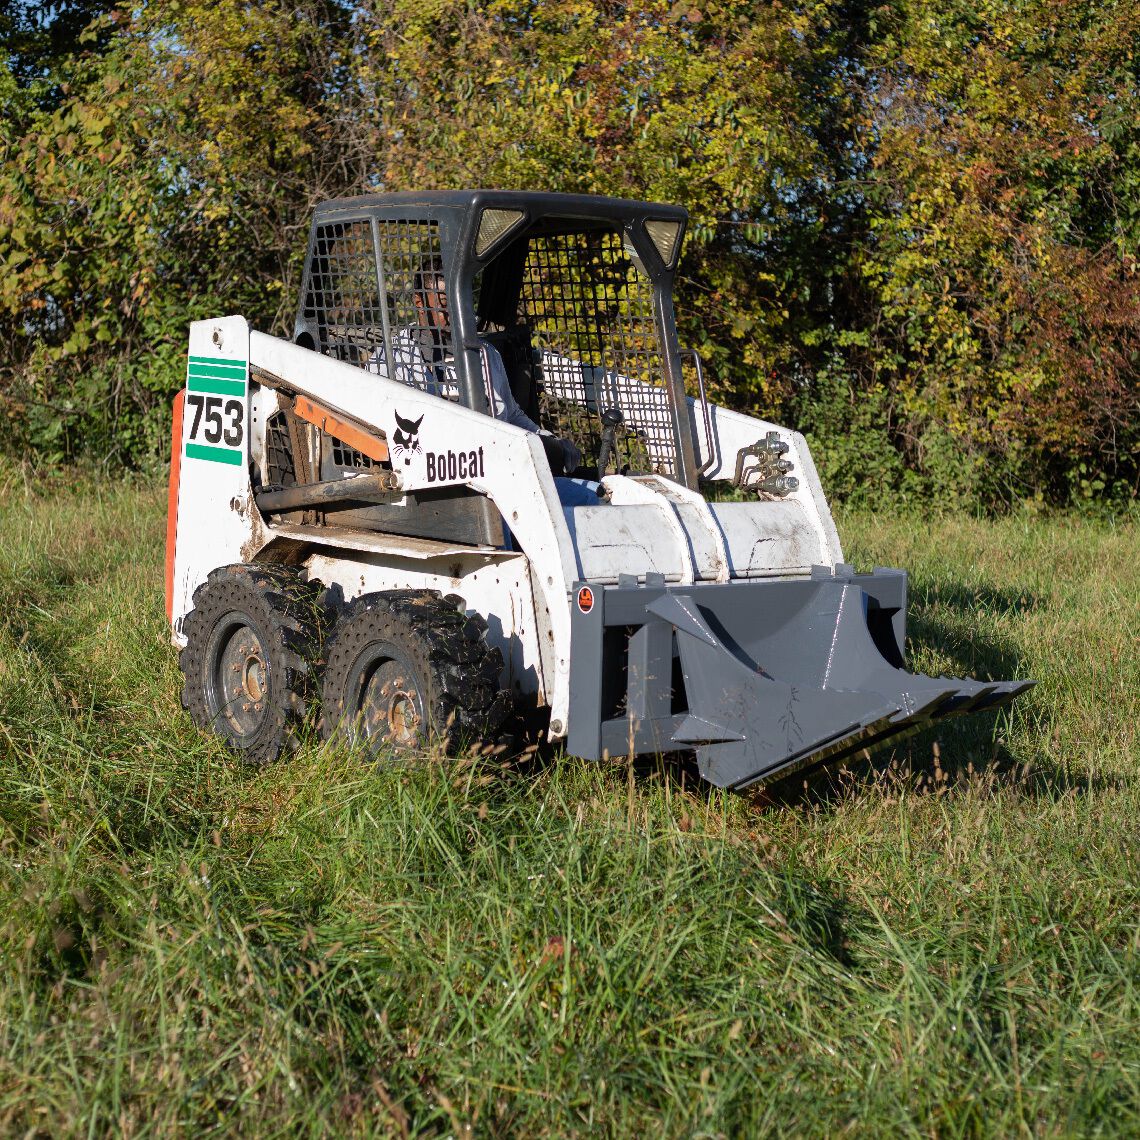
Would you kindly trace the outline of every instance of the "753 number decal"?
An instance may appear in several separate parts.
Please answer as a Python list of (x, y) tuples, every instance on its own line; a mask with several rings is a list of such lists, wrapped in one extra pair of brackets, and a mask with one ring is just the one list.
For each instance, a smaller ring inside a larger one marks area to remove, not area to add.
[(227, 446), (236, 448), (242, 446), (244, 435), (244, 401), (239, 399), (189, 394), (186, 399), (187, 405), (195, 411), (189, 432), (189, 440), (197, 440), (201, 429), (201, 437), (206, 443), (215, 445), (223, 443)]

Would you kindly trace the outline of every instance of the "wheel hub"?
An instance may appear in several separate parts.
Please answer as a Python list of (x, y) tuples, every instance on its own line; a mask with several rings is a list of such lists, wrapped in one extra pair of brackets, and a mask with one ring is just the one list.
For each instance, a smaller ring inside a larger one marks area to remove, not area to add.
[(257, 702), (261, 701), (264, 695), (264, 663), (260, 657), (251, 654), (246, 660), (243, 675), (243, 688), (251, 701)]
[(240, 739), (256, 732), (262, 721), (270, 685), (270, 671), (267, 653), (256, 631), (243, 621), (237, 621), (218, 639), (211, 687), (215, 716), (232, 735)]
[(389, 723), (394, 735), (403, 738), (412, 736), (418, 727), (419, 719), (414, 704), (414, 699), (408, 692), (400, 691), (392, 698), (389, 710)]
[(421, 698), (414, 682), (410, 681), (404, 668), (395, 660), (385, 660), (376, 668), (363, 686), (360, 705), (360, 724), (365, 735), (401, 747), (413, 745), (418, 741), (423, 723)]

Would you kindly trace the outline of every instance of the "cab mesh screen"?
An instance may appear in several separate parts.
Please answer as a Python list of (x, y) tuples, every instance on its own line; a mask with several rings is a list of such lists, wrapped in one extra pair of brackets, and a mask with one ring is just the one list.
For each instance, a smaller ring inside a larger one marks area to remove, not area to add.
[[(318, 226), (306, 297), (305, 319), (318, 330), (318, 349), (326, 354), (355, 365), (383, 372), (385, 358), (393, 358), (398, 378), (410, 383), (416, 381), (423, 366), (411, 346), (432, 341), (432, 333), (424, 326), (424, 295), (443, 283), (438, 223), (427, 221), (378, 220), (374, 245), (371, 219)], [(450, 358), (450, 338), (435, 332), (443, 356)], [(384, 315), (395, 346), (384, 346)], [(377, 251), (383, 275), (384, 297), (380, 296), (380, 276), (377, 270)], [(446, 308), (446, 294), (440, 294), (439, 304)]]
[[(432, 293), (432, 304), (446, 308), (446, 294), (442, 290), (442, 268), (438, 223), (426, 221), (380, 220), (374, 224), (371, 219), (320, 226), (317, 231), (306, 297), (305, 319), (317, 331), (318, 349), (329, 356), (409, 384), (430, 388), (442, 396), (452, 394), (455, 387), (450, 362), (450, 337), (424, 328), (425, 294)], [(337, 469), (367, 469), (373, 465), (370, 459), (339, 441), (323, 438), (326, 452)], [(384, 316), (391, 343), (385, 344)]]
[[(401, 341), (413, 338), (418, 342), (431, 339), (431, 334), (425, 326), (426, 298), (430, 293), (432, 304), (446, 306), (438, 224), (431, 221), (409, 221), (380, 219), (378, 223), (378, 243), (384, 278), (389, 327), (393, 339)], [(437, 331), (435, 337), (444, 355), (450, 357), (450, 338), (441, 336)], [(397, 343), (394, 353), (397, 366), (408, 350)], [(397, 377), (409, 383), (416, 382), (411, 375)]]
[(322, 353), (358, 366), (366, 366), (370, 356), (382, 342), (382, 318), (371, 221), (362, 220), (317, 227), (304, 313), (306, 321), (317, 330), (317, 347)]
[(601, 436), (601, 413), (615, 407), (623, 413), (624, 425), (617, 433), (617, 468), (679, 477), (680, 462), (669, 391), (665, 386), (661, 349), (653, 313), (653, 284), (633, 264), (618, 232), (595, 231), (531, 236), (523, 271), (519, 320), (529, 327), (541, 372), (540, 425), (577, 443), (590, 463), (597, 457)]

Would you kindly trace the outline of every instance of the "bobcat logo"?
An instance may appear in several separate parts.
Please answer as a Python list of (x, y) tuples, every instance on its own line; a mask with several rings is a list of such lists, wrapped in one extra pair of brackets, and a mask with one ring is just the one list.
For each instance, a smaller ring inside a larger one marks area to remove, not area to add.
[(397, 429), (392, 436), (392, 453), (395, 458), (402, 458), (405, 466), (410, 466), (414, 454), (422, 451), (418, 435), (424, 415), (414, 421), (403, 418), (396, 411), (395, 416)]

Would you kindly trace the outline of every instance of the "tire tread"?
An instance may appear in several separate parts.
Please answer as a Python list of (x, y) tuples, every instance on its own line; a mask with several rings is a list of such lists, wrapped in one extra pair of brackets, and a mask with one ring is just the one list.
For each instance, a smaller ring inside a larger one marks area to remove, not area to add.
[(180, 702), (198, 726), (207, 731), (218, 731), (208, 707), (204, 679), (206, 649), (213, 625), (232, 608), (242, 608), (263, 625), (276, 693), (262, 729), (246, 744), (223, 733), (218, 734), (249, 763), (261, 765), (273, 762), (290, 743), (292, 729), (304, 717), (309, 697), (314, 689), (314, 668), (319, 658), (323, 631), (319, 608), (320, 586), (304, 580), (295, 568), (265, 564), (237, 564), (215, 568), (194, 591), (191, 610), (182, 627), (188, 642), (179, 655), (184, 681)]
[(480, 615), (460, 613), (461, 601), (452, 594), (445, 598), (435, 591), (407, 589), (364, 595), (350, 602), (342, 613), (329, 641), (324, 676), (322, 734), (327, 740), (341, 733), (347, 675), (360, 651), (372, 640), (387, 639), (407, 650), (426, 680), (425, 705), (433, 736), (450, 753), (467, 743), (492, 740), (514, 707), (509, 692), (498, 687), (504, 661), (500, 649), (487, 645), (487, 624)]

